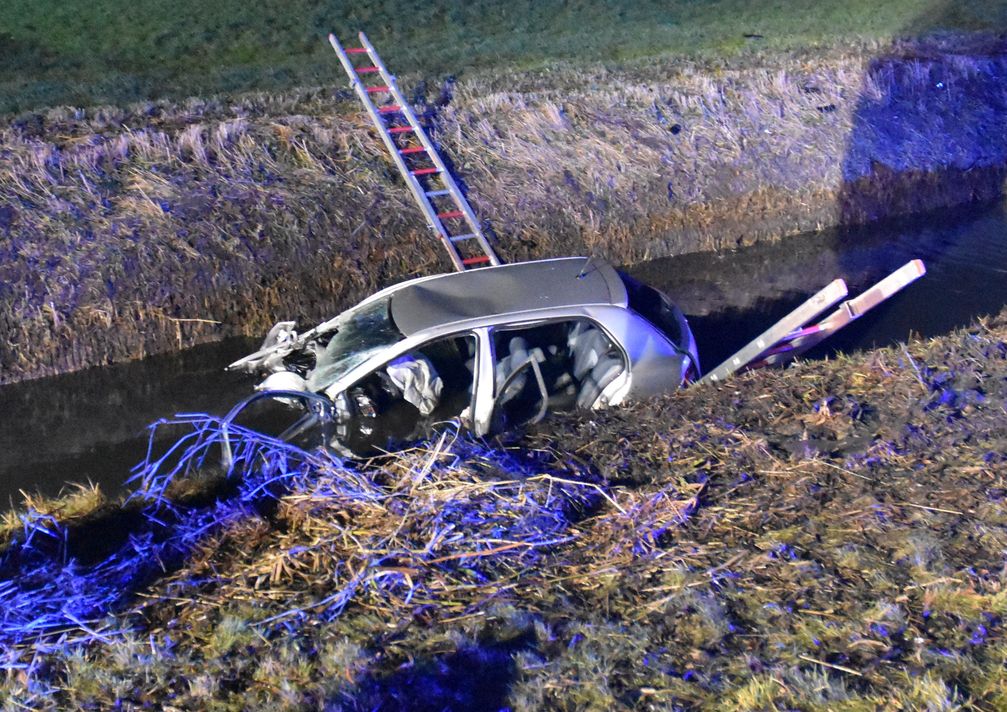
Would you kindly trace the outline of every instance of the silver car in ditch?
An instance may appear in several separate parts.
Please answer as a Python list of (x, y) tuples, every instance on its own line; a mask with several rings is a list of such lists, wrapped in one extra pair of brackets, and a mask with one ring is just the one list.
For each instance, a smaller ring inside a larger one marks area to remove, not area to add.
[(695, 342), (683, 313), (664, 295), (595, 258), (566, 258), (505, 265), (411, 280), (382, 290), (349, 310), (299, 335), (293, 322), (279, 322), (270, 332), (262, 348), (228, 367), (267, 375), (253, 396), (239, 404), (227, 418), (233, 421), (254, 402), (266, 399), (296, 408), (297, 417), (277, 435), (292, 442), (310, 438), (345, 455), (362, 456), (399, 447), (428, 434), (436, 423), (453, 420), (480, 436), (539, 421), (550, 412), (599, 408), (678, 389), (700, 373)]

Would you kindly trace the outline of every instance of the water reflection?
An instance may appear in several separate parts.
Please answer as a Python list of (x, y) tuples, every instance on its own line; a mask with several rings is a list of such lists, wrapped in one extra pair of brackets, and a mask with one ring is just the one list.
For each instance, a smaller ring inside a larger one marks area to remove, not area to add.
[(251, 378), (222, 371), (225, 365), (254, 347), (254, 341), (240, 338), (194, 348), (178, 354), (152, 357), (139, 362), (100, 368), (0, 387), (0, 506), (19, 499), (19, 490), (55, 494), (65, 482), (98, 482), (106, 492), (117, 492), (132, 466), (142, 459), (147, 443), (146, 425), (156, 419), (187, 411), (223, 412), (252, 389)]
[(634, 276), (663, 288), (683, 307), (695, 332), (704, 369), (712, 368), (835, 277), (844, 278), (854, 296), (907, 261), (919, 257), (927, 264), (927, 275), (808, 354), (812, 358), (839, 350), (846, 351), (888, 345), (907, 338), (911, 333), (929, 337), (969, 324), (979, 316), (999, 312), (1007, 300), (1007, 204), (1002, 201), (876, 224), (827, 230), (714, 256), (692, 255), (661, 259), (632, 268)]

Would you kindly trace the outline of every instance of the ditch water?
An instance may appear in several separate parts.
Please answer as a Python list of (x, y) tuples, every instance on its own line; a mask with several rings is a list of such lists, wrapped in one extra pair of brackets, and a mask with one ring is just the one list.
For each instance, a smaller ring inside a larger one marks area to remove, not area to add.
[[(912, 258), (923, 258), (929, 274), (806, 355), (807, 359), (897, 343), (914, 334), (929, 338), (973, 322), (977, 317), (998, 312), (1007, 302), (1007, 202), (992, 204), (855, 228), (827, 230), (720, 254), (700, 254), (660, 259), (627, 268), (632, 275), (667, 292), (686, 312), (697, 339), (703, 367), (709, 370), (834, 278), (845, 278), (852, 297)], [(252, 339), (233, 339), (180, 353), (1, 387), (0, 395), (0, 506), (19, 501), (19, 490), (54, 495), (67, 483), (96, 482), (108, 493), (117, 492), (147, 447), (147, 424), (179, 412), (223, 413), (250, 391), (255, 381), (251, 376), (222, 372), (224, 366), (258, 346)]]

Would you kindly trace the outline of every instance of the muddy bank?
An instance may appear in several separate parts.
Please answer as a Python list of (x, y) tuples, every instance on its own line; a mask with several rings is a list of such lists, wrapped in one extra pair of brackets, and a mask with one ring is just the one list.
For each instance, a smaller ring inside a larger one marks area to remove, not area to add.
[[(403, 79), (470, 194), (472, 204), (496, 234), (502, 255), (511, 260), (592, 252), (624, 264), (661, 256), (734, 247), (830, 225), (845, 224), (998, 196), (1004, 183), (1007, 61), (998, 40), (975, 38), (782, 56), (715, 66), (661, 59), (620, 66), (558, 65), (550, 71), (477, 73), (452, 81)], [(18, 117), (0, 132), (0, 330), (0, 383), (141, 357), (235, 334), (261, 334), (278, 318), (320, 319), (390, 282), (449, 268), (354, 98), (347, 91), (327, 90), (82, 110), (64, 108)]]
[[(394, 457), (356, 467), (276, 451), (228, 483), (210, 468), (168, 483), (153, 476), (146, 493), (120, 508), (85, 490), (58, 503), (41, 501), (0, 525), (1, 698), (40, 708), (79, 709), (173, 705), (182, 708), (484, 709), (831, 709), (1003, 707), (1004, 638), (1005, 442), (1001, 420), (1007, 401), (1007, 313), (994, 319), (937, 339), (845, 358), (746, 374), (716, 387), (698, 387), (629, 408), (549, 421), (505, 443), (446, 438)], [(415, 689), (429, 693), (417, 706)]]

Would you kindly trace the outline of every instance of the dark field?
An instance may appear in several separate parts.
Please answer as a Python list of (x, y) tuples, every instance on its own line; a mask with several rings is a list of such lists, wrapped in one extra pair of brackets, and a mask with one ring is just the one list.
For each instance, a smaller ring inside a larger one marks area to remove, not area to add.
[(0, 700), (61, 709), (176, 706), (181, 709), (543, 709), (1003, 709), (1005, 696), (1003, 553), (1007, 540), (1004, 420), (1007, 392), (1007, 314), (976, 327), (925, 343), (742, 376), (716, 388), (704, 387), (582, 419), (556, 420), (506, 442), (481, 443), (446, 435), (399, 456), (350, 468), (323, 459), (276, 453), (269, 466), (248, 469), (242, 481), (229, 483), (212, 474), (149, 479), (143, 495), (122, 508), (87, 492), (7, 518), (1, 634), (9, 667)]

